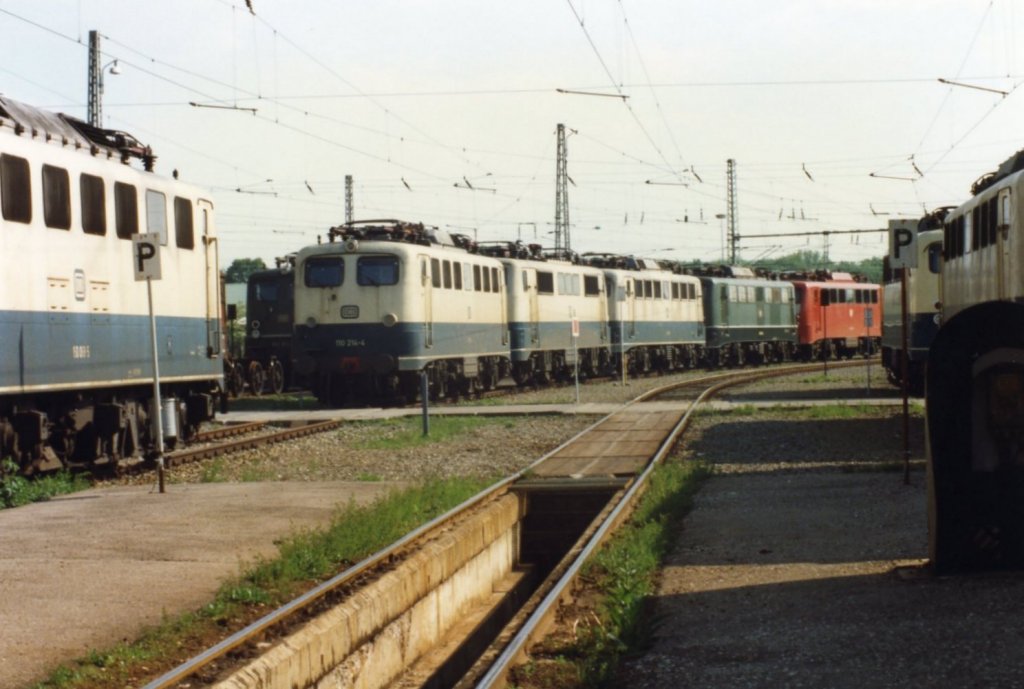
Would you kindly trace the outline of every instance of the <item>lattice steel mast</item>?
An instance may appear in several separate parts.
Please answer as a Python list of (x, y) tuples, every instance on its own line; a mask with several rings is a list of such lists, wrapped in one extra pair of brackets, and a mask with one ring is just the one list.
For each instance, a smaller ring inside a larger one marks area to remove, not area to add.
[(735, 159), (727, 159), (727, 218), (729, 253), (730, 265), (736, 265), (737, 259), (739, 237), (737, 231), (736, 190), (736, 180)]
[(567, 184), (568, 177), (567, 170), (567, 154), (565, 128), (564, 124), (559, 123), (557, 127), (556, 195), (555, 204), (555, 250), (571, 251), (571, 246)]

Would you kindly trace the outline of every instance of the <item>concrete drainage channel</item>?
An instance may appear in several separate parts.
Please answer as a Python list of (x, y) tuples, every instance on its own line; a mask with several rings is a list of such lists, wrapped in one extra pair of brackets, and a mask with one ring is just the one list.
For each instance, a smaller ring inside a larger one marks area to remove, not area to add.
[(216, 686), (224, 688), (298, 689), (308, 687), (452, 687), (487, 668), (476, 669), (478, 661), (528, 602), (539, 600), (538, 590), (594, 527), (625, 481), (613, 479), (526, 480), (520, 481), (449, 528), (341, 604), (324, 613)]

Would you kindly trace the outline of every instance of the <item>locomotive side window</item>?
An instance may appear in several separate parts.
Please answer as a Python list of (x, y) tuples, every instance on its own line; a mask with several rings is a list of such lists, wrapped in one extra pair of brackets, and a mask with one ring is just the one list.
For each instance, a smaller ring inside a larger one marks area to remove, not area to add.
[(463, 279), (462, 264), (456, 261), (453, 265), (453, 270), (454, 288), (457, 290), (463, 290)]
[(342, 286), (344, 277), (344, 263), (341, 257), (315, 257), (307, 260), (304, 269), (304, 286), (324, 288)]
[(541, 271), (537, 271), (537, 290), (539, 294), (554, 294), (554, 278), (552, 272)]
[(451, 262), (447, 260), (442, 261), (443, 281), (443, 287), (446, 289), (451, 289), (453, 284), (452, 279), (452, 275)]
[(192, 204), (190, 200), (182, 197), (174, 197), (175, 231), (176, 245), (177, 247), (190, 250), (194, 248), (194, 237)]
[(680, 285), (676, 283), (672, 283), (671, 291), (672, 299), (677, 300), (679, 299), (679, 289)]
[(491, 292), (491, 275), (490, 271), (487, 267), (483, 267), (482, 270), (483, 284), (482, 291), (487, 292)]
[(998, 202), (996, 197), (992, 197), (987, 203), (988, 209), (986, 226), (987, 242), (990, 246), (997, 242), (997, 226), (998, 228), (997, 214)]
[(363, 256), (357, 260), (357, 284), (364, 286), (372, 286), (393, 285), (398, 283), (399, 275), (399, 262), (397, 258), (392, 256)]
[(941, 266), (942, 245), (939, 241), (931, 244), (927, 247), (928, 265), (928, 270), (933, 274), (939, 274)]
[(27, 223), (31, 222), (32, 212), (30, 190), (31, 186), (30, 179), (29, 165), (27, 159), (0, 153), (0, 205), (2, 205), (2, 214), (4, 219), (18, 222)]
[(167, 234), (167, 222), (166, 199), (165, 195), (161, 192), (147, 189), (145, 194), (146, 204), (146, 225), (148, 233), (155, 233), (159, 235), (161, 245), (166, 246), (168, 241)]
[(81, 174), (80, 179), (81, 217), (82, 226), (85, 233), (102, 236), (106, 234), (105, 185), (102, 178), (86, 174)]
[(432, 286), (435, 288), (441, 288), (441, 268), (439, 259), (432, 258), (430, 259), (431, 267)]
[(132, 185), (116, 181), (114, 186), (115, 200), (115, 223), (117, 236), (122, 239), (130, 239), (133, 234), (138, 234), (138, 201), (136, 188)]
[(589, 275), (585, 275), (583, 283), (584, 285), (584, 292), (585, 296), (596, 296), (600, 294), (600, 285), (598, 276)]
[(70, 230), (71, 224), (69, 175), (66, 169), (43, 164), (42, 169), (44, 220), (47, 227), (57, 229)]
[(492, 291), (496, 293), (500, 292), (499, 271), (495, 266), (490, 269), (491, 275), (491, 281)]
[[(473, 275), (474, 291), (482, 291), (483, 287), (481, 272), (481, 266), (477, 265), (473, 265)], [(524, 271), (523, 279), (524, 281), (524, 289), (526, 289), (526, 276)]]
[(655, 299), (661, 299), (662, 295), (662, 283), (659, 281), (653, 281), (654, 294), (653, 295)]

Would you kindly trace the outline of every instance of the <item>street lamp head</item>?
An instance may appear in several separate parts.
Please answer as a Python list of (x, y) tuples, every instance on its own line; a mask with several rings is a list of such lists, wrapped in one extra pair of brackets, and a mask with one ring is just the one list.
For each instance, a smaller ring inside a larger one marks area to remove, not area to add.
[(121, 74), (121, 70), (117, 59), (115, 59), (109, 69), (110, 73), (113, 75), (117, 75)]

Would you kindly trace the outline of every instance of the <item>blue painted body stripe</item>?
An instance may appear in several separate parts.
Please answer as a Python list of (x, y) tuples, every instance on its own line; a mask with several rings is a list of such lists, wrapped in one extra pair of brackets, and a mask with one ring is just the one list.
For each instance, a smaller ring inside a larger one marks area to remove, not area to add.
[(704, 345), (704, 323), (695, 321), (683, 322), (669, 322), (643, 321), (631, 322), (613, 321), (611, 325), (612, 352), (619, 353), (623, 350), (623, 331), (625, 331), (625, 351), (642, 346), (658, 346), (674, 344)]
[[(927, 358), (928, 349), (940, 328), (935, 321), (936, 314), (930, 313), (911, 314), (910, 320), (909, 345), (908, 356), (913, 360)], [(898, 325), (894, 327), (883, 327), (882, 342), (883, 347), (902, 351), (902, 336), (901, 329)]]
[[(98, 387), (149, 382), (152, 378), (152, 351), (149, 316), (70, 314), (0, 311), (0, 390), (7, 394), (36, 391)], [(207, 357), (207, 324), (206, 319), (157, 317), (158, 353), (161, 379), (168, 381), (190, 379), (221, 379), (223, 372), (222, 359)]]
[[(511, 358), (513, 362), (525, 361), (534, 353), (546, 351), (571, 351), (574, 346), (570, 320), (558, 322), (548, 322), (538, 323), (535, 328), (530, 322), (514, 322), (510, 323)], [(582, 349), (606, 347), (609, 345), (608, 335), (602, 322), (594, 321), (580, 321), (579, 326), (579, 335), (575, 343), (576, 349)]]
[(400, 323), (390, 327), (379, 324), (366, 324), (354, 323), (319, 325), (314, 327), (300, 326), (296, 328), (296, 345), (300, 353), (312, 356), (319, 361), (321, 371), (340, 370), (345, 359), (362, 361), (371, 357), (389, 356), (397, 361), (399, 370), (418, 370), (425, 362), (436, 359), (470, 356), (508, 356), (508, 347), (503, 323), (434, 323), (430, 329), (423, 323)]

